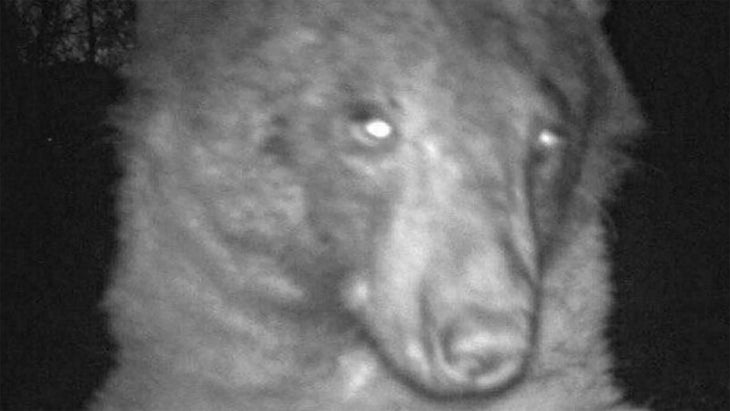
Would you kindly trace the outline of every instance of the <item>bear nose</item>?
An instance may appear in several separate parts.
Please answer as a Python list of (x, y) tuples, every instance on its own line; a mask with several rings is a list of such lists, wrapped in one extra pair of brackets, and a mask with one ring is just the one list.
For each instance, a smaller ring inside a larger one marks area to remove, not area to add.
[(434, 340), (434, 371), (436, 378), (449, 385), (456, 385), (469, 391), (493, 389), (505, 384), (518, 375), (523, 367), (528, 349), (528, 332), (511, 315), (494, 313), (471, 314), (450, 322), (437, 330)]

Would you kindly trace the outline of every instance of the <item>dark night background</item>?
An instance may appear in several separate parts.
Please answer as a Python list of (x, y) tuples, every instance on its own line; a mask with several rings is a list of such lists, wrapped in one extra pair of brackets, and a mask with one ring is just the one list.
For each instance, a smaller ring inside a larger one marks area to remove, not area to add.
[[(617, 55), (649, 121), (649, 129), (634, 151), (637, 163), (610, 212), (611, 238), (615, 260), (616, 308), (608, 332), (617, 356), (616, 373), (632, 400), (659, 410), (730, 410), (730, 147), (729, 102), (730, 6), (725, 0), (656, 1), (617, 1), (605, 22)], [(3, 0), (2, 53), (2, 101), (0, 215), (1, 310), (0, 409), (40, 411), (80, 409), (110, 365), (112, 346), (106, 336), (103, 317), (97, 310), (114, 247), (113, 189), (117, 176), (112, 143), (116, 135), (104, 122), (104, 109), (122, 95), (123, 83), (112, 74), (114, 65), (102, 52), (93, 57), (94, 65), (81, 58), (31, 67), (27, 60), (19, 59), (16, 41), (22, 29), (9, 13), (9, 0)]]

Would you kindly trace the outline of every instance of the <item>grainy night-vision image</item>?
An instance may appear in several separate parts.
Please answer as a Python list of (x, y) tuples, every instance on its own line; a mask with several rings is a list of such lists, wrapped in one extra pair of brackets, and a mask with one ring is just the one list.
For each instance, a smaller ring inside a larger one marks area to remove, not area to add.
[(516, 0), (7, 0), (1, 2), (0, 263), (0, 409), (7, 411), (267, 411), (437, 411), (724, 411), (730, 409), (730, 152), (728, 133), (730, 10), (726, 1)]
[(122, 250), (106, 303), (120, 347), (119, 364), (98, 396), (97, 410), (156, 409), (298, 409), (478, 409), (501, 410), (631, 409), (611, 382), (604, 328), (611, 298), (600, 208), (628, 163), (621, 151), (643, 124), (600, 30), (601, 7), (595, 1), (509, 1), (471, 2), (359, 1), (151, 2), (140, 4), (139, 49), (128, 72), (134, 95), (117, 115), (129, 139), (121, 197)]

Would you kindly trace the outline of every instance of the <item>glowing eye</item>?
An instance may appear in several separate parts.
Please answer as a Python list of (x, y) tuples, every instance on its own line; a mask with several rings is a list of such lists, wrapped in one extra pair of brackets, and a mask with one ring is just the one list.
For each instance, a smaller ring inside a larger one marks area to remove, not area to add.
[(538, 137), (538, 141), (539, 145), (545, 149), (552, 150), (558, 148), (562, 143), (562, 138), (557, 134), (552, 131), (548, 130), (543, 130)]
[(360, 122), (355, 122), (352, 126), (352, 134), (361, 145), (368, 147), (373, 147), (380, 146), (392, 140), (395, 134), (394, 127), (388, 122), (380, 118), (371, 118)]
[(389, 138), (393, 133), (393, 127), (387, 122), (381, 119), (373, 119), (366, 122), (363, 126), (364, 131), (374, 140), (381, 140)]
[(364, 104), (353, 107), (349, 116), (350, 124), (350, 134), (360, 145), (369, 148), (385, 149), (392, 146), (397, 140), (397, 130), (394, 125), (383, 112), (381, 108), (373, 104)]
[(565, 160), (566, 143), (565, 136), (561, 133), (552, 129), (543, 129), (537, 136), (533, 144), (531, 158), (531, 166), (535, 174), (543, 179), (557, 176)]

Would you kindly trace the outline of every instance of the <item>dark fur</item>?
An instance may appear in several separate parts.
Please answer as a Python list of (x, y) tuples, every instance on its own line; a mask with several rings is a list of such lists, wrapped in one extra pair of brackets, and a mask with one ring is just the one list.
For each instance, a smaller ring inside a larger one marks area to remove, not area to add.
[[(396, 1), (150, 1), (140, 5), (139, 49), (128, 72), (133, 90), (117, 117), (130, 142), (123, 155), (127, 173), (121, 191), (121, 247), (115, 276), (105, 301), (120, 348), (118, 365), (92, 407), (96, 410), (416, 410), (439, 409), (508, 410), (628, 410), (611, 380), (603, 328), (611, 294), (601, 224), (601, 202), (607, 198), (626, 164), (621, 152), (641, 123), (600, 30), (601, 7), (591, 0)], [(393, 128), (381, 140), (367, 127), (379, 120)]]

